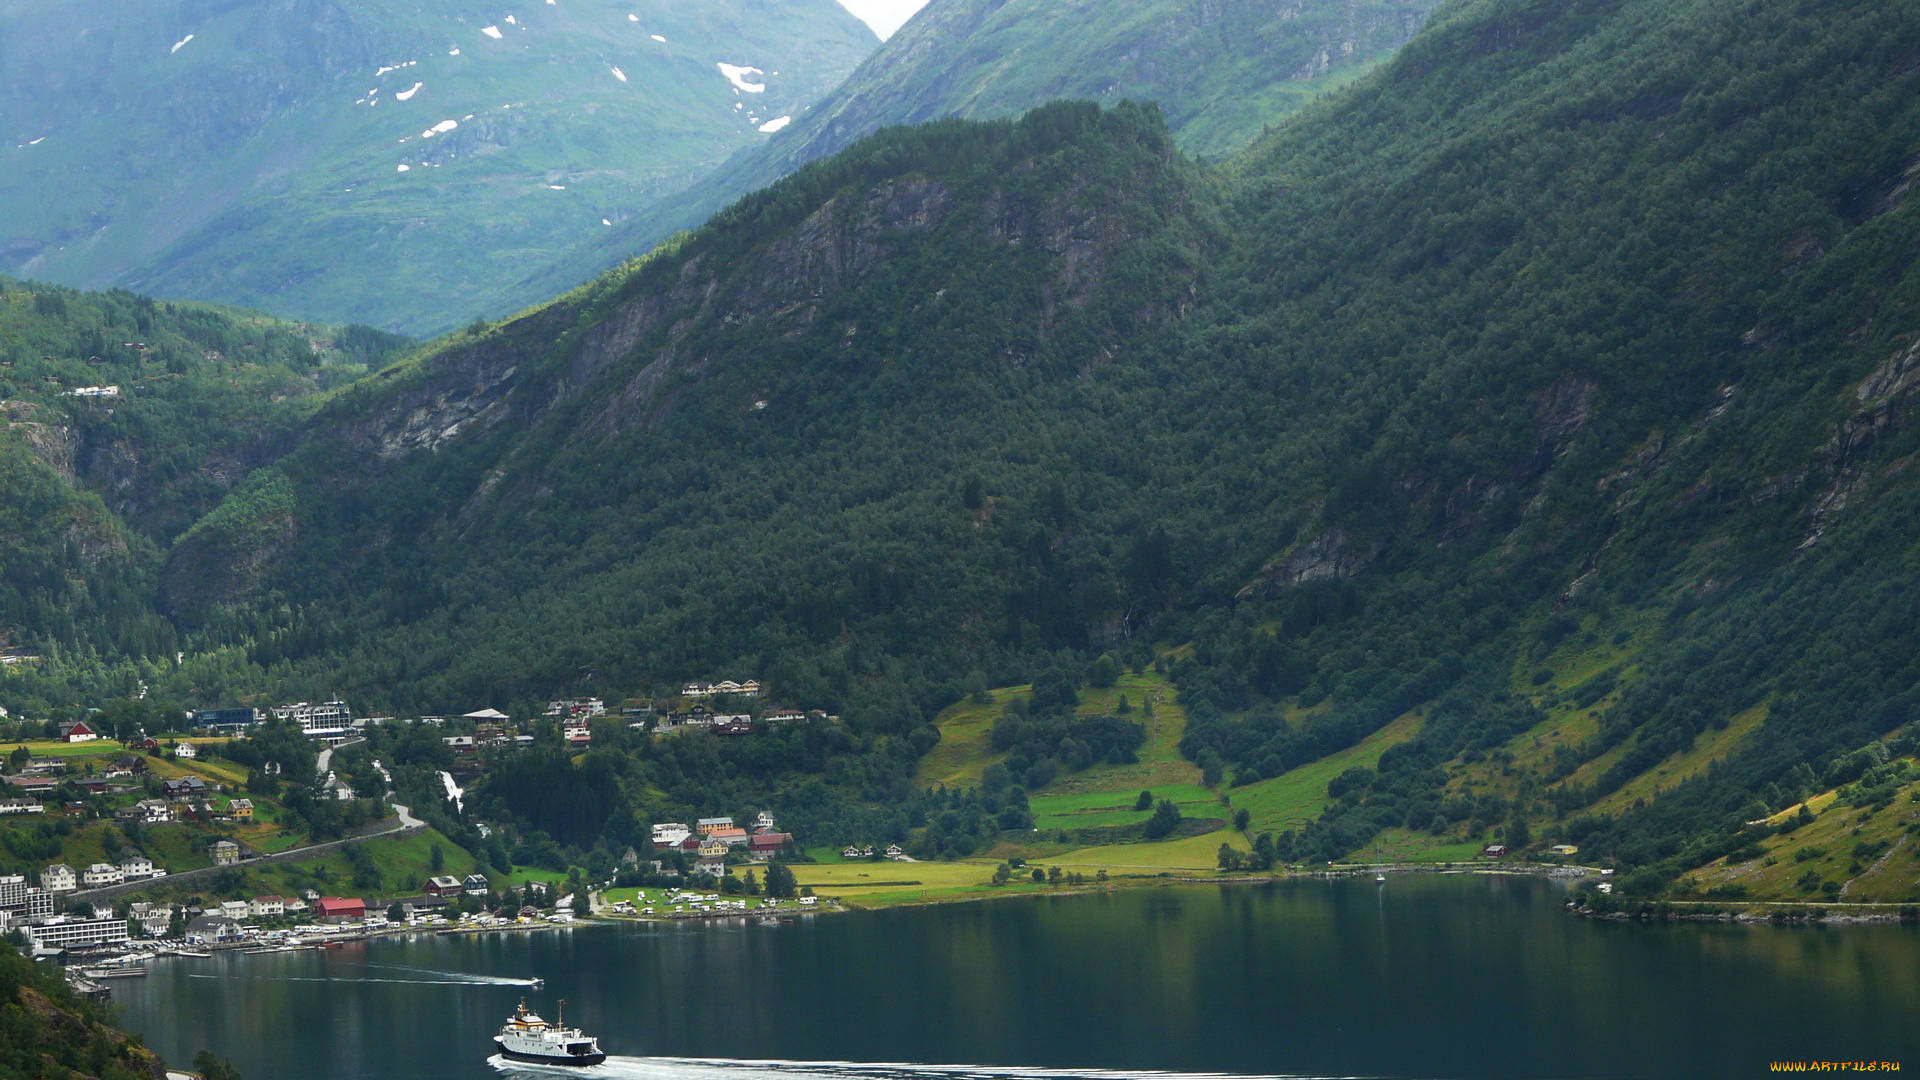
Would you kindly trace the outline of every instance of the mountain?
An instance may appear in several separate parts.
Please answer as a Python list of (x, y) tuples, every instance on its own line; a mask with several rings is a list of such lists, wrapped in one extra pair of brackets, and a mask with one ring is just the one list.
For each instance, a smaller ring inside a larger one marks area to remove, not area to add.
[(0, 279), (0, 553), (0, 652), (30, 686), (14, 704), (42, 709), (70, 692), (65, 684), (46, 699), (31, 675), (41, 654), (97, 677), (108, 658), (123, 660), (111, 686), (90, 682), (88, 693), (132, 693), (149, 664), (178, 651), (178, 633), (152, 604), (165, 551), (183, 533), (204, 529), (234, 487), (285, 450), (277, 444), (327, 391), (390, 359), (407, 341), (363, 326), (337, 329), (282, 322), (252, 313), (157, 301), (127, 293), (91, 294)]
[[(1460, 0), (1375, 72), (1212, 168), (1189, 158), (1155, 107), (1064, 102), (1012, 119), (888, 129), (740, 201), (691, 234), (519, 318), (469, 329), (331, 393), (275, 444), (280, 454), (170, 548), (155, 594), (183, 635), (185, 662), (153, 673), (156, 692), (186, 699), (344, 690), (372, 709), (532, 708), (552, 692), (649, 693), (694, 678), (758, 676), (778, 698), (842, 716), (816, 733), (589, 757), (593, 796), (563, 827), (571, 843), (665, 789), (807, 808), (821, 832), (899, 810), (903, 831), (972, 793), (914, 794), (910, 761), (941, 740), (936, 713), (991, 686), (1033, 685), (1008, 731), (1069, 705), (1079, 681), (1152, 664), (1176, 683), (1187, 721), (1180, 748), (1210, 786), (1251, 810), (1312, 764), (1352, 761), (1322, 786), (1325, 812), (1275, 828), (1278, 857), (1323, 862), (1380, 842), (1429, 852), (1502, 839), (1521, 849), (1562, 842), (1623, 867), (1622, 895), (1644, 895), (1764, 862), (1809, 799), (1850, 821), (1910, 796), (1920, 610), (1910, 541), (1918, 515), (1920, 276), (1913, 267), (1920, 146), (1920, 13), (1854, 0)], [(1061, 760), (1126, 751), (1126, 739), (1099, 726), (1055, 731)], [(973, 835), (1030, 827), (1016, 805), (968, 804)], [(550, 786), (570, 764), (557, 752), (497, 792)]]
[(955, 116), (976, 119), (1010, 117), (1052, 100), (1149, 101), (1159, 105), (1178, 146), (1213, 158), (1237, 150), (1265, 128), (1325, 92), (1369, 70), (1416, 34), (1438, 0), (1373, 0), (1333, 3), (1269, 0), (1226, 6), (1189, 0), (1158, 0), (1121, 6), (1085, 0), (935, 0), (855, 70), (845, 83), (794, 121), (789, 133), (750, 152), (752, 158), (773, 162), (776, 176), (843, 148), (883, 127)]
[(510, 0), (486, 11), (446, 0), (288, 0), (271, 4), (23, 0), (0, 9), (0, 99), (5, 129), (0, 197), (10, 211), (0, 230), (0, 270), (90, 288), (121, 286), (161, 295), (258, 307), (303, 318), (432, 333), (504, 307), (504, 291), (742, 147), (767, 138), (760, 130), (829, 92), (875, 44), (874, 35), (832, 0), (715, 0), (705, 3)]
[(1122, 4), (1085, 0), (932, 0), (824, 99), (795, 115), (792, 123), (773, 138), (738, 151), (724, 166), (608, 231), (534, 285), (558, 292), (681, 229), (694, 227), (734, 200), (885, 127), (949, 117), (1008, 118), (1050, 101), (1082, 98), (1112, 105), (1124, 100), (1156, 103), (1183, 151), (1217, 158), (1232, 151), (1317, 97), (1371, 69), (1415, 34), (1439, 0), (1260, 0), (1224, 5), (1205, 0), (1152, 0)]

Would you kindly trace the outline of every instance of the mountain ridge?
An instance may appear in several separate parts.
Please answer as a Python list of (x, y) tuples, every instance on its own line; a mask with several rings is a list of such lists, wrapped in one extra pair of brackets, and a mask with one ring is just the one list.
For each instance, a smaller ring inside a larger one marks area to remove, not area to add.
[(735, 200), (887, 126), (918, 123), (950, 116), (977, 119), (1009, 117), (1052, 100), (1151, 101), (1160, 106), (1183, 150), (1219, 158), (1312, 100), (1373, 66), (1412, 36), (1438, 0), (1372, 0), (1359, 4), (1264, 0), (1225, 8), (1198, 0), (1165, 0), (1127, 5), (1027, 0), (932, 0), (837, 87), (765, 144), (744, 149), (711, 174), (623, 224), (529, 287), (552, 292), (618, 262), (624, 253), (645, 250), (672, 233), (701, 223)]
[(90, 0), (80, 5), (22, 5), (6, 13), (0, 68), (0, 100), (8, 101), (9, 169), (0, 176), (0, 196), (21, 210), (0, 238), (8, 272), (264, 308), (321, 320), (437, 332), (500, 307), (499, 290), (677, 183), (763, 135), (754, 128), (827, 92), (876, 40), (833, 0), (727, 0), (697, 9), (657, 2), (618, 5), (592, 0), (562, 6), (515, 0), (488, 14), (438, 0), (422, 7), (383, 0), (309, 0), (277, 6), (158, 4), (129, 9), (121, 0)]
[[(1622, 892), (1644, 896), (1775, 835), (1751, 825), (1900, 756), (1920, 690), (1910, 533), (1920, 506), (1910, 467), (1920, 308), (1910, 181), (1920, 149), (1920, 17), (1864, 3), (1471, 0), (1450, 5), (1381, 69), (1214, 169), (1183, 154), (1156, 108), (1057, 103), (1013, 120), (889, 129), (739, 201), (703, 228), (516, 320), (473, 328), (342, 390), (302, 423), (281, 459), (296, 534), (239, 593), (195, 611), (185, 633), (199, 652), (160, 678), (165, 693), (275, 695), (339, 685), (381, 709), (530, 708), (547, 694), (675, 688), (685, 679), (754, 674), (788, 702), (834, 711), (865, 750), (821, 764), (816, 777), (847, 822), (883, 812), (909, 761), (940, 739), (929, 718), (980, 687), (1032, 684), (1058, 707), (1099, 668), (1159, 666), (1177, 684), (1188, 721), (1180, 749), (1221, 794), (1258, 789), (1405, 720), (1407, 735), (1328, 785), (1325, 812), (1271, 841), (1278, 858), (1322, 863), (1386, 835), (1420, 844), (1567, 842), (1628, 869)], [(249, 552), (181, 545), (166, 573), (207, 580)]]

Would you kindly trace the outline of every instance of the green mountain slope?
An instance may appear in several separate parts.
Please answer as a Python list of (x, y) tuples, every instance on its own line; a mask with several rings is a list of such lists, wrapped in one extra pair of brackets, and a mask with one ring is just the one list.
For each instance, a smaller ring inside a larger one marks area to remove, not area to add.
[(442, 0), (422, 4), (361, 0), (265, 5), (32, 1), (0, 9), (0, 91), (5, 139), (0, 198), (10, 209), (0, 233), (0, 270), (89, 287), (124, 286), (162, 295), (247, 305), (312, 319), (432, 332), (502, 308), (504, 290), (744, 146), (765, 138), (758, 126), (798, 111), (837, 84), (874, 44), (873, 35), (831, 0), (722, 0), (702, 4), (518, 1), (484, 11)]
[(1006, 118), (1052, 100), (1151, 101), (1159, 106), (1180, 148), (1213, 158), (1232, 152), (1315, 97), (1370, 69), (1415, 33), (1438, 0), (1306, 0), (1272, 0), (1224, 5), (1198, 0), (1158, 0), (1121, 4), (1084, 0), (932, 0), (823, 100), (794, 115), (791, 125), (764, 143), (744, 148), (713, 174), (619, 224), (533, 285), (557, 292), (674, 232), (699, 224), (728, 203), (887, 126), (951, 117)]
[[(113, 1027), (109, 1010), (75, 995), (53, 964), (38, 964), (21, 955), (12, 945), (0, 944), (0, 999), (7, 1011), (7, 1022), (0, 1030), (0, 1069), (11, 1077), (84, 1076), (107, 1080), (165, 1080), (167, 1064), (133, 1037)], [(220, 1062), (204, 1051), (195, 1064), (204, 1070), (209, 1062), (218, 1068)]]
[[(198, 305), (162, 303), (125, 293), (94, 294), (0, 279), (0, 579), (0, 644), (27, 704), (66, 700), (112, 687), (129, 694), (157, 663), (171, 661), (180, 644), (175, 628), (154, 607), (164, 550), (190, 528), (201, 532), (230, 489), (282, 452), (279, 442), (328, 387), (347, 383), (406, 342), (367, 328), (327, 329)], [(41, 681), (43, 666), (66, 672), (49, 683)]]
[[(1920, 282), (1913, 265), (1920, 130), (1920, 13), (1855, 2), (1466, 0), (1449, 5), (1391, 62), (1215, 170), (1191, 163), (1154, 109), (1063, 104), (987, 125), (953, 120), (881, 133), (747, 198), (679, 242), (512, 322), (473, 329), (338, 393), (288, 440), (289, 452), (168, 553), (168, 597), (194, 655), (161, 686), (184, 699), (242, 685), (287, 697), (340, 687), (375, 710), (530, 705), (557, 690), (633, 692), (752, 672), (784, 699), (842, 714), (854, 750), (790, 738), (792, 757), (699, 747), (631, 789), (601, 775), (596, 815), (645, 790), (779, 799), (804, 781), (826, 806), (906, 807), (911, 763), (939, 739), (927, 721), (973, 688), (1032, 684), (1066, 711), (1083, 674), (1157, 662), (1177, 684), (1187, 723), (1179, 747), (1211, 788), (1243, 793), (1279, 857), (1324, 861), (1369, 846), (1568, 843), (1631, 868), (1621, 892), (1649, 892), (1768, 838), (1776, 812), (1848, 784), (1897, 792), (1920, 688), (1913, 553)], [(998, 780), (974, 814), (900, 829), (1027, 829), (1026, 794)], [(1060, 741), (1048, 753), (1084, 768), (1106, 753)], [(1037, 789), (1051, 757), (1016, 743)], [(1113, 736), (1060, 723), (1070, 742)]]

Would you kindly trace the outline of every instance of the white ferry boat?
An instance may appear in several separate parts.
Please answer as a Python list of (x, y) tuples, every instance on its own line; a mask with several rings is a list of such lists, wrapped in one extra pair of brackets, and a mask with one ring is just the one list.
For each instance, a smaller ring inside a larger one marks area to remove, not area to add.
[(502, 1056), (513, 1061), (557, 1065), (591, 1066), (603, 1063), (607, 1055), (599, 1049), (596, 1038), (584, 1035), (580, 1030), (564, 1028), (564, 1012), (555, 1024), (550, 1025), (538, 1015), (529, 1011), (523, 999), (513, 1016), (508, 1020), (494, 1040)]

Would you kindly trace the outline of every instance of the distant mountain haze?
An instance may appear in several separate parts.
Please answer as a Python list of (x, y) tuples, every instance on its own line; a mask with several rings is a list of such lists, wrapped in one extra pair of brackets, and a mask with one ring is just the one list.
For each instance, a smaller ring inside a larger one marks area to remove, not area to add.
[(447, 0), (286, 0), (270, 3), (194, 0), (16, 0), (0, 6), (0, 232), (0, 271), (85, 287), (121, 286), (165, 296), (233, 303), (337, 323), (360, 322), (422, 334), (496, 312), (501, 285), (526, 278), (745, 145), (765, 139), (842, 80), (878, 39), (835, 0), (500, 0), (479, 6)]
[(932, 0), (829, 95), (770, 140), (743, 147), (723, 166), (591, 239), (579, 252), (510, 292), (522, 304), (544, 299), (647, 249), (677, 231), (696, 227), (728, 203), (885, 127), (954, 116), (976, 119), (1011, 117), (1047, 102), (1064, 99), (1153, 102), (1161, 109), (1180, 148), (1212, 158), (1230, 153), (1328, 90), (1344, 85), (1386, 59), (1418, 31), (1439, 0), (1251, 0), (1225, 5), (1205, 0)]

